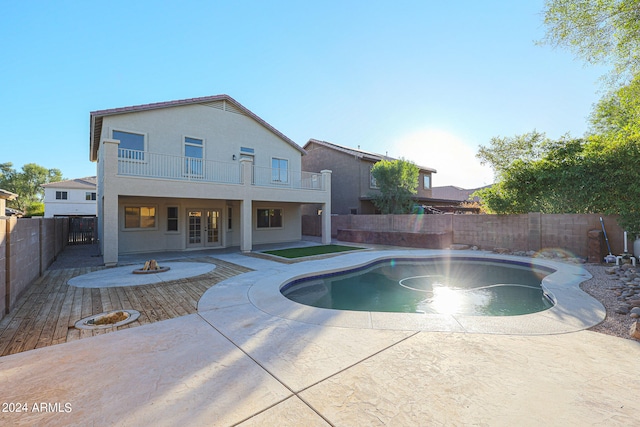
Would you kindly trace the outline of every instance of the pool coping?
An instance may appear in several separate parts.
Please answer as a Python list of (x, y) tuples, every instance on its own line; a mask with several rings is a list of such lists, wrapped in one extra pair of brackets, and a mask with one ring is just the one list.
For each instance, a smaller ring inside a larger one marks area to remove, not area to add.
[[(411, 250), (375, 250), (344, 254), (330, 258), (280, 266), (267, 274), (256, 275), (251, 273), (239, 276), (242, 285), (236, 288), (240, 292), (230, 298), (229, 291), (235, 287), (217, 286), (208, 290), (199, 303), (198, 311), (219, 308), (227, 304), (248, 303), (267, 314), (281, 318), (315, 325), (350, 328), (415, 331), (483, 333), (496, 334), (541, 335), (573, 332), (589, 328), (603, 321), (607, 312), (600, 302), (580, 289), (579, 284), (593, 277), (582, 266), (544, 259), (502, 255), (481, 251)], [(537, 313), (514, 316), (476, 316), (453, 314), (394, 313), (359, 311), (346, 311), (311, 307), (289, 300), (280, 293), (280, 288), (287, 283), (310, 275), (330, 273), (346, 269), (359, 268), (386, 258), (417, 258), (443, 256), (481, 258), (491, 260), (506, 260), (523, 264), (529, 263), (557, 270), (543, 279), (543, 287), (556, 303), (553, 308)]]

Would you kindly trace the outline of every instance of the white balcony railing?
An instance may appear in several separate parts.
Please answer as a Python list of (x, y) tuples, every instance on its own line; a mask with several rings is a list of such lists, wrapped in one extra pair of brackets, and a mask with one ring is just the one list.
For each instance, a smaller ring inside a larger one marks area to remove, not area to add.
[(205, 160), (189, 157), (175, 156), (128, 149), (118, 149), (118, 174), (122, 175), (180, 180), (237, 184), (242, 183), (240, 167), (238, 163), (231, 163)]
[(253, 170), (252, 184), (258, 186), (310, 190), (324, 190), (322, 177), (322, 173), (317, 173), (298, 171), (293, 171), (286, 169), (258, 167), (254, 165)]
[[(191, 181), (233, 184), (239, 184), (243, 183), (241, 164), (234, 162), (220, 162), (180, 156), (175, 156), (128, 149), (118, 149), (118, 175)], [(251, 184), (256, 186), (310, 190), (324, 190), (322, 173), (298, 172), (285, 169), (276, 169), (253, 166)]]

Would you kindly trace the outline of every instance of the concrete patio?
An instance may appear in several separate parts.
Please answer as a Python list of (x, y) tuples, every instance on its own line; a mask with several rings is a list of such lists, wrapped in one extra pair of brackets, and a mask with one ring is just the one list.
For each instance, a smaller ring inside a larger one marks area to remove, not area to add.
[(3, 391), (0, 425), (130, 425), (134, 426), (215, 425), (331, 425), (340, 426), (387, 425), (631, 425), (638, 421), (640, 380), (634, 371), (640, 356), (640, 343), (583, 330), (571, 323), (574, 332), (530, 335), (508, 332), (480, 333), (418, 330), (368, 327), (328, 326), (331, 322), (300, 318), (298, 311), (275, 315), (251, 299), (256, 297), (254, 285), (268, 278), (294, 273), (313, 260), (289, 265), (230, 252), (208, 255), (255, 271), (234, 276), (208, 289), (200, 300), (197, 313), (0, 358), (0, 381)]

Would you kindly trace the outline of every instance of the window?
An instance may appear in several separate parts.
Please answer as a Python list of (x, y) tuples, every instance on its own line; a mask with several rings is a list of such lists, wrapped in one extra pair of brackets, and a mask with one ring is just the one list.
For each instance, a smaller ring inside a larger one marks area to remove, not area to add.
[(144, 160), (145, 141), (145, 137), (143, 134), (139, 134), (114, 130), (112, 133), (112, 138), (120, 141), (118, 152), (118, 157), (135, 160)]
[(240, 147), (240, 159), (241, 159), (245, 158), (254, 161), (255, 151), (253, 148), (245, 147)]
[(156, 228), (156, 207), (143, 206), (145, 207), (125, 207), (125, 228), (129, 229), (138, 228)]
[(282, 228), (283, 220), (283, 214), (282, 209), (278, 208), (274, 209), (257, 209), (257, 228)]
[(67, 200), (68, 198), (68, 192), (66, 191), (56, 191), (56, 200)]
[(89, 201), (93, 200), (94, 202), (96, 199), (96, 192), (86, 192), (85, 195), (85, 200)]
[(184, 147), (186, 174), (191, 175), (197, 175), (201, 176), (203, 173), (203, 159), (204, 141), (201, 139), (186, 137), (184, 139)]
[(426, 174), (424, 174), (423, 177), (423, 188), (425, 189), (429, 189), (431, 188), (430, 179), (431, 178), (430, 175)]
[(178, 207), (168, 207), (167, 210), (167, 231), (178, 231), (178, 211), (179, 211)]
[(232, 216), (233, 210), (231, 206), (228, 206), (227, 219), (228, 223), (227, 230), (230, 231), (232, 230)]
[(288, 160), (276, 158), (272, 158), (272, 181), (275, 182), (288, 183)]
[(372, 172), (372, 166), (370, 169), (370, 188), (374, 188), (375, 189), (379, 188), (377, 184), (377, 181), (374, 176)]

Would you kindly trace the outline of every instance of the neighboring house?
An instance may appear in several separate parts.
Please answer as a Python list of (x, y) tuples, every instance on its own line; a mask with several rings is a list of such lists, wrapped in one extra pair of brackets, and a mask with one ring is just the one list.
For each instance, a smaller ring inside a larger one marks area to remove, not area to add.
[(470, 196), (475, 192), (488, 186), (472, 189), (464, 189), (460, 187), (454, 186), (442, 186), (438, 187), (432, 187), (432, 195), (434, 199), (438, 199), (444, 201), (461, 202), (470, 201), (479, 201), (479, 197), (475, 197), (471, 200)]
[[(370, 195), (378, 190), (372, 175), (371, 170), (374, 164), (381, 160), (397, 160), (387, 156), (350, 148), (324, 141), (310, 139), (304, 147), (308, 154), (302, 158), (303, 169), (317, 171), (325, 169), (332, 169), (332, 185), (331, 201), (332, 213), (340, 215), (349, 214), (375, 214), (376, 210), (371, 200)], [(435, 169), (422, 166), (418, 166), (420, 170), (416, 200), (421, 203), (427, 203), (432, 196), (431, 192), (432, 174), (436, 173)], [(305, 207), (304, 214), (314, 215), (322, 208), (317, 207)]]
[(97, 212), (97, 200), (96, 177), (88, 177), (49, 183), (41, 185), (44, 189), (44, 201), (45, 209), (44, 216), (48, 218), (60, 216), (96, 216)]
[(491, 186), (489, 185), (473, 189), (465, 189), (455, 186), (447, 186), (435, 187), (432, 189), (433, 201), (432, 206), (436, 209), (442, 212), (455, 213), (480, 213), (481, 209), (477, 203), (471, 206), (466, 204), (465, 202), (480, 202), (479, 197), (475, 196), (472, 199), (471, 195), (477, 191)]
[[(90, 160), (97, 161), (98, 181), (98, 232), (105, 265), (115, 265), (121, 253), (194, 249), (237, 246), (244, 252), (251, 251), (254, 244), (301, 240), (301, 206), (306, 203), (320, 204), (330, 213), (331, 171), (312, 173), (302, 172), (301, 159), (305, 150), (228, 95), (205, 97), (90, 112)], [(322, 241), (330, 243), (330, 216), (323, 215)]]
[(0, 189), (0, 217), (7, 216), (17, 216), (19, 211), (6, 207), (6, 200), (15, 200), (18, 196), (17, 194), (10, 192), (6, 190)]

